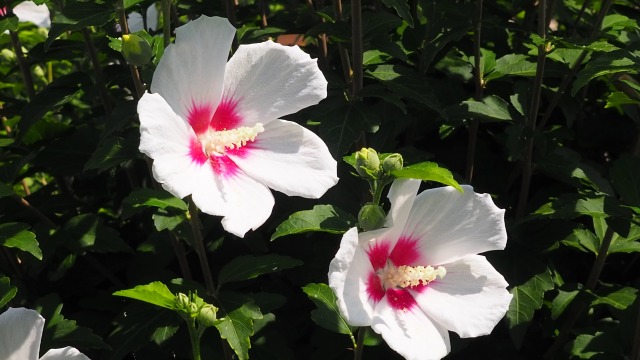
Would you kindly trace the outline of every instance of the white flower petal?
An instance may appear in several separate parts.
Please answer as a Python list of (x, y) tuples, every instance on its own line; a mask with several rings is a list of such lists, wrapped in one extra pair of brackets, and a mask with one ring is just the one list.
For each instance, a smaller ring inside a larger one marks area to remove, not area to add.
[(342, 315), (351, 326), (367, 326), (371, 324), (373, 313), (373, 302), (368, 297), (366, 289), (367, 276), (373, 269), (363, 248), (359, 245), (359, 241), (357, 228), (354, 227), (345, 233), (342, 238), (339, 249), (335, 257), (331, 262), (329, 266), (328, 283), (338, 298), (337, 303)]
[(45, 319), (34, 310), (22, 308), (10, 308), (0, 315), (0, 359), (7, 360), (37, 360), (39, 356), (39, 350)]
[(44, 356), (39, 359), (41, 360), (90, 360), (89, 358), (80, 352), (76, 349), (72, 347), (66, 347), (61, 349), (52, 349), (47, 352)]
[(420, 185), (421, 181), (416, 179), (397, 179), (392, 184), (388, 193), (388, 197), (391, 203), (391, 207), (385, 222), (385, 227), (398, 227), (402, 228), (406, 222), (408, 217)]
[(174, 113), (165, 100), (158, 94), (145, 93), (138, 103), (138, 110), (140, 121), (141, 138), (139, 150), (153, 159), (153, 171), (154, 177), (164, 188), (175, 196), (182, 198), (192, 193), (195, 183), (198, 179), (197, 175), (206, 164), (201, 165), (191, 160), (189, 142), (195, 138), (195, 134), (188, 124)]
[(411, 310), (405, 310), (397, 311), (392, 308), (385, 297), (381, 302), (376, 305), (375, 312), (372, 322), (372, 326), (373, 330), (382, 335), (387, 344), (406, 359), (411, 360), (421, 360), (440, 359), (447, 355), (450, 351), (450, 344), (448, 332), (446, 329), (436, 324), (417, 307)]
[(13, 7), (13, 12), (18, 18), (20, 22), (31, 22), (40, 27), (46, 28), (50, 28), (51, 26), (50, 12), (46, 4), (37, 5), (32, 1), (25, 1)]
[(266, 124), (285, 115), (294, 113), (306, 107), (316, 104), (327, 96), (327, 83), (315, 60), (296, 46), (288, 47), (268, 41), (266, 42), (240, 46), (237, 51), (228, 62), (225, 76), (224, 97), (238, 101), (237, 110), (245, 126), (251, 126), (256, 123)]
[(474, 337), (489, 334), (495, 326), (504, 316), (509, 306), (512, 296), (506, 289), (508, 285), (503, 276), (494, 269), (484, 256), (476, 255), (470, 255), (444, 266), (447, 272), (444, 278), (433, 282), (422, 293), (414, 293), (414, 297), (422, 310), (439, 324), (463, 337)]
[(439, 265), (454, 261), (467, 255), (480, 253), (491, 250), (502, 250), (506, 245), (507, 237), (504, 220), (504, 210), (497, 207), (488, 194), (476, 194), (471, 186), (463, 186), (464, 194), (451, 187), (442, 187), (424, 191), (417, 196), (403, 232), (420, 240), (419, 245), (424, 256), (428, 263), (423, 265)]
[(151, 88), (152, 92), (160, 94), (168, 103), (176, 114), (183, 119), (188, 119), (188, 113), (193, 105), (206, 105), (215, 110), (221, 98), (225, 74), (225, 68), (230, 48), (236, 31), (226, 18), (201, 16), (197, 19), (177, 28), (176, 33), (176, 41), (166, 48), (163, 56), (154, 73)]
[(192, 194), (193, 201), (201, 211), (213, 215), (224, 216), (222, 223), (225, 230), (242, 238), (249, 229), (256, 229), (266, 221), (270, 215), (274, 204), (274, 199), (269, 189), (264, 185), (254, 180), (240, 171), (234, 175), (223, 177), (214, 176), (213, 171), (203, 167), (199, 175)]
[(296, 195), (311, 198), (319, 198), (331, 187), (337, 183), (337, 163), (331, 156), (325, 144), (317, 135), (296, 123), (282, 120), (276, 120), (265, 125), (265, 131), (259, 135), (249, 149), (241, 156), (230, 156), (237, 165), (251, 177), (273, 189), (290, 196)]

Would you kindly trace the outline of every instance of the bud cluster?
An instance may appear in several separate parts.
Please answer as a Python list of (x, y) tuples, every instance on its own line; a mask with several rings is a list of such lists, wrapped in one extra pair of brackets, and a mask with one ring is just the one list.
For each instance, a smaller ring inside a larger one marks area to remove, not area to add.
[(218, 308), (206, 302), (196, 294), (191, 294), (187, 295), (183, 293), (178, 293), (175, 298), (175, 303), (178, 309), (181, 313), (189, 318), (195, 318), (200, 325), (206, 327), (214, 326), (217, 321), (217, 312)]

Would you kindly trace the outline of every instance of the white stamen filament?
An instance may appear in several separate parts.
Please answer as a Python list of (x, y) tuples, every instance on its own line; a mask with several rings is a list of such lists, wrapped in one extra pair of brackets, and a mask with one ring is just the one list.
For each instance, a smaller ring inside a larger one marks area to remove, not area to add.
[(431, 266), (417, 266), (415, 267), (402, 265), (398, 267), (388, 264), (381, 275), (381, 278), (384, 288), (403, 288), (412, 287), (420, 285), (426, 285), (438, 277), (441, 279), (446, 275), (445, 267), (439, 266), (435, 269)]
[(204, 151), (207, 156), (224, 154), (227, 149), (236, 149), (245, 146), (247, 142), (254, 141), (258, 134), (264, 131), (264, 126), (260, 123), (258, 123), (252, 127), (240, 127), (235, 129), (216, 131), (210, 129), (199, 137)]

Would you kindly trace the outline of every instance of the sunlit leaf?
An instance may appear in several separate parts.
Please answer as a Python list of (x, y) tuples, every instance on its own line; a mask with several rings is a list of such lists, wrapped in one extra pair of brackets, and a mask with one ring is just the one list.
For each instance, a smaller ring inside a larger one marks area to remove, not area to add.
[(0, 276), (0, 308), (2, 308), (13, 298), (14, 298), (17, 293), (17, 287), (11, 285), (9, 278), (4, 276)]
[(4, 224), (0, 224), (0, 246), (16, 248), (29, 253), (39, 260), (42, 260), (42, 253), (37, 240), (35, 234), (27, 230), (29, 226), (23, 223), (6, 223)]
[(113, 295), (135, 299), (161, 307), (172, 310), (177, 310), (178, 308), (175, 302), (175, 296), (166, 285), (158, 281), (156, 281), (146, 285), (139, 285), (131, 289), (117, 291), (113, 293)]
[(250, 337), (254, 334), (254, 325), (253, 321), (257, 319), (261, 319), (263, 316), (255, 304), (251, 303), (246, 303), (225, 315), (215, 326), (220, 333), (221, 338), (226, 340), (240, 360), (244, 360), (249, 358), (248, 352), (251, 347)]
[(412, 178), (427, 181), (432, 181), (451, 186), (455, 188), (459, 191), (462, 191), (462, 189), (449, 170), (438, 166), (438, 164), (431, 162), (424, 162), (404, 167), (403, 169), (393, 171), (392, 175), (399, 178)]
[(332, 205), (317, 205), (311, 210), (306, 210), (297, 212), (293, 214), (286, 220), (281, 223), (271, 237), (271, 241), (283, 236), (307, 232), (316, 231), (337, 234), (342, 234), (352, 227), (356, 226), (357, 220), (350, 214)]

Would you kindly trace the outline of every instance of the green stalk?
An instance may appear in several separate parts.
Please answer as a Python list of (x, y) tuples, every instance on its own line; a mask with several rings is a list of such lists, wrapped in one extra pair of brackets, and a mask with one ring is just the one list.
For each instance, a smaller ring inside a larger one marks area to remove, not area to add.
[(205, 285), (209, 296), (215, 298), (216, 296), (216, 288), (214, 284), (204, 245), (204, 240), (198, 215), (199, 211), (198, 209), (191, 199), (189, 199), (189, 204), (190, 222), (194, 238), (194, 249), (197, 253), (202, 270), (205, 281)]
[(366, 333), (368, 329), (367, 327), (360, 327), (358, 330), (357, 338), (357, 342), (355, 346), (354, 353), (354, 360), (361, 360), (363, 355), (364, 347), (364, 341)]
[(195, 323), (195, 319), (193, 318), (186, 319), (192, 350), (193, 360), (201, 360), (200, 345), (200, 339), (202, 334), (196, 330)]
[(351, 0), (352, 35), (352, 51), (353, 73), (352, 84), (351, 99), (352, 101), (358, 98), (363, 86), (363, 46), (362, 23), (362, 11), (361, 0)]
[[(528, 130), (529, 136), (526, 141), (524, 154), (522, 162), (523, 167), (523, 171), (518, 203), (516, 214), (517, 219), (523, 218), (529, 193), (532, 173), (532, 160), (534, 144), (534, 134), (536, 127), (536, 122), (538, 114), (546, 56), (546, 44), (543, 42), (538, 48), (537, 65), (533, 88), (533, 93), (526, 121), (526, 126)], [(538, 15), (538, 34), (543, 40), (546, 39), (547, 19), (546, 15), (547, 9), (547, 0), (541, 0), (539, 4)]]
[(25, 55), (22, 51), (22, 47), (18, 36), (16, 32), (9, 30), (11, 41), (16, 55), (16, 59), (18, 63), (20, 71), (22, 75), (23, 81), (27, 95), (30, 101), (35, 97), (35, 90), (33, 78), (30, 69), (29, 65), (26, 61)]
[(104, 109), (107, 116), (110, 116), (112, 110), (108, 95), (106, 86), (100, 62), (99, 61), (97, 51), (90, 32), (88, 28), (82, 28), (82, 33), (94, 71), (95, 77), (96, 85), (98, 89), (98, 94)]
[[(476, 0), (476, 10), (474, 18), (474, 69), (475, 95), (474, 97), (476, 101), (482, 101), (483, 93), (483, 72), (481, 66), (481, 32), (482, 14), (483, 0)], [(479, 119), (473, 118), (469, 132), (467, 156), (466, 181), (471, 184), (473, 176), (475, 163), (475, 155), (479, 125)]]
[(164, 49), (170, 44), (171, 40), (171, 12), (172, 0), (162, 0), (163, 28), (163, 33)]
[[(130, 72), (133, 80), (136, 93), (136, 98), (140, 99), (145, 92), (145, 88), (143, 84), (137, 67), (133, 65), (129, 65)], [(118, 0), (116, 6), (116, 11), (122, 32), (122, 35), (129, 34), (128, 22), (127, 21), (124, 4), (124, 0)]]

